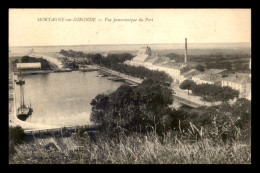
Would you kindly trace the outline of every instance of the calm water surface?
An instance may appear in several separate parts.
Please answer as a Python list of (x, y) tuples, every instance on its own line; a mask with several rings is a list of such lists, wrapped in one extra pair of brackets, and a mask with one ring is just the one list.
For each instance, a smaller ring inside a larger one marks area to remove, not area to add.
[[(61, 73), (52, 73), (46, 74), (28, 75), (23, 77), (25, 80), (25, 102), (28, 106), (30, 101), (33, 108), (33, 113), (31, 117), (26, 120), (29, 122), (40, 123), (44, 124), (53, 125), (81, 125), (90, 124), (90, 119), (91, 107), (90, 103), (97, 94), (105, 93), (109, 93), (114, 91), (124, 83), (118, 82), (114, 82), (107, 79), (108, 78), (97, 77), (98, 73), (97, 71), (91, 72), (84, 72), (73, 71), (75, 72)], [(16, 86), (16, 102), (19, 106), (20, 93), (19, 88), (20, 87)]]

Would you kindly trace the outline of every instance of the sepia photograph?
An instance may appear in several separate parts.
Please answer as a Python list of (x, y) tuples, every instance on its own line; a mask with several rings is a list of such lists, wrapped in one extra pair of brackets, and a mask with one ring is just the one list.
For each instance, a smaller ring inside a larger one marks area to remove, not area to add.
[(176, 9), (172, 8), (162, 9), (143, 9), (45, 8), (8, 8), (8, 86), (9, 164), (251, 164), (251, 9), (226, 8), (202, 9)]

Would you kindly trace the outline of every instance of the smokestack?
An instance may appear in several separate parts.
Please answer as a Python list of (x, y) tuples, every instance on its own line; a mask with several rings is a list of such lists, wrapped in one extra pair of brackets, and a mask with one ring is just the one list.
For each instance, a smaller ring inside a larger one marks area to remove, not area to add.
[(185, 57), (184, 62), (187, 63), (187, 38), (185, 38)]
[(251, 68), (251, 58), (250, 56), (249, 68), (250, 70)]

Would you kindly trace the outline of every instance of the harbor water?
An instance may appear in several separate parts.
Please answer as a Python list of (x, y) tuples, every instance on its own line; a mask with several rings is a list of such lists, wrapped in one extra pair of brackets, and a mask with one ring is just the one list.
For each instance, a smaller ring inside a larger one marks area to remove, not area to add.
[[(109, 80), (105, 77), (96, 77), (100, 73), (97, 71), (88, 72), (72, 71), (74, 72), (54, 73), (45, 74), (29, 75), (22, 76), (25, 80), (24, 90), (25, 92), (25, 104), (30, 105), (30, 102), (33, 109), (33, 114), (26, 121), (34, 123), (40, 123), (40, 124), (65, 126), (76, 125), (84, 125), (91, 124), (90, 120), (91, 108), (90, 104), (97, 94), (105, 94), (110, 93), (114, 91), (124, 83), (120, 82), (114, 82)], [(16, 105), (20, 105), (20, 91), (19, 86), (16, 86)]]

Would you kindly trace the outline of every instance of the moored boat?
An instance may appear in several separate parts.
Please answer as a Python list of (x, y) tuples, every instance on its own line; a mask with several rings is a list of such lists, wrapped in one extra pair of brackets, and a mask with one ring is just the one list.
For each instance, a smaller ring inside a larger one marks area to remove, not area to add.
[(24, 106), (19, 108), (18, 109), (17, 118), (23, 121), (24, 121), (32, 114), (33, 110), (31, 107)]
[(30, 107), (26, 106), (24, 102), (24, 90), (25, 80), (22, 79), (21, 74), (20, 72), (20, 78), (17, 82), (16, 80), (16, 84), (20, 86), (20, 106), (17, 111), (17, 118), (23, 121), (24, 121), (32, 114), (33, 110), (30, 104)]

